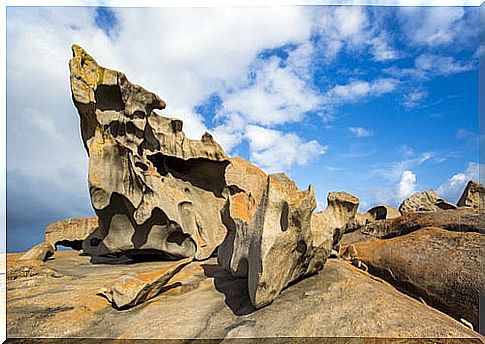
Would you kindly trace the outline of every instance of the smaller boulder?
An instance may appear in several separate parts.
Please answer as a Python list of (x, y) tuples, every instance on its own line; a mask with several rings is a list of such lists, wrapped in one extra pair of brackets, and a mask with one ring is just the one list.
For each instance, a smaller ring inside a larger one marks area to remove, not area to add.
[(79, 218), (71, 218), (55, 222), (47, 226), (45, 233), (45, 240), (55, 248), (60, 245), (72, 248), (76, 250), (81, 250), (83, 240), (87, 238), (92, 233), (93, 233), (98, 226), (98, 217), (86, 218), (81, 217)]
[(470, 207), (474, 209), (484, 209), (485, 201), (485, 187), (482, 185), (474, 181), (469, 181), (466, 187), (457, 204), (460, 207)]
[(21, 260), (36, 260), (45, 261), (54, 254), (54, 248), (51, 244), (47, 242), (43, 242), (33, 247), (18, 259)]
[(391, 206), (387, 205), (379, 205), (368, 210), (368, 212), (372, 217), (375, 220), (383, 220), (396, 218), (400, 216), (401, 216), (401, 214), (399, 210)]
[(312, 231), (316, 238), (317, 246), (328, 246), (327, 241), (331, 242), (330, 247), (335, 247), (340, 241), (344, 233), (357, 229), (360, 225), (364, 225), (370, 219), (365, 215), (357, 213), (359, 202), (358, 198), (350, 194), (343, 192), (330, 192), (327, 197), (327, 208), (320, 212), (314, 214), (312, 218)]
[(457, 206), (447, 201), (440, 198), (436, 192), (431, 190), (432, 191), (420, 192), (416, 193), (409, 197), (405, 199), (399, 207), (399, 211), (403, 214), (413, 212), (429, 212), (438, 210), (442, 209), (443, 210), (456, 209)]
[(105, 297), (116, 309), (123, 309), (130, 308), (153, 298), (162, 292), (165, 285), (169, 282), (171, 278), (187, 265), (192, 262), (193, 258), (187, 258), (177, 262), (168, 268), (165, 267), (155, 271), (146, 273), (138, 273), (133, 276), (129, 275), (122, 276), (109, 285), (102, 288), (97, 294)]

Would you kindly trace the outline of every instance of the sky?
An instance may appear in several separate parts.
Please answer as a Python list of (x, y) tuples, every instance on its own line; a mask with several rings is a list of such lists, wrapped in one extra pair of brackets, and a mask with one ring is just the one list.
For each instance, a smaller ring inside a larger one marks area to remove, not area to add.
[(158, 114), (184, 119), (184, 132), (191, 138), (200, 138), (205, 131), (211, 132), (229, 155), (243, 157), (268, 172), (286, 172), (302, 189), (312, 184), (315, 189), (319, 209), (324, 209), (329, 191), (345, 191), (359, 197), (361, 212), (379, 203), (398, 206), (403, 199), (418, 191), (435, 190), (445, 199), (456, 202), (469, 179), (479, 180), (479, 144), (484, 138), (478, 127), (478, 71), (480, 55), (484, 50), (479, 41), (479, 7), (291, 6), (275, 7), (135, 8), (96, 7), (8, 7), (6, 27), (7, 97), (7, 248), (8, 252), (23, 251), (43, 240), (45, 227), (51, 222), (70, 217), (93, 216), (87, 185), (88, 159), (80, 137), (79, 117), (71, 101), (68, 64), (72, 43), (81, 44), (102, 66), (124, 72), (130, 80), (159, 95), (168, 105)]

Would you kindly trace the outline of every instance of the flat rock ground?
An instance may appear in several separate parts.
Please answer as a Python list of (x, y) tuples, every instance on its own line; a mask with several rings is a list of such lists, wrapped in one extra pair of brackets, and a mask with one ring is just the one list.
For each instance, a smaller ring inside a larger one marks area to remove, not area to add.
[[(272, 304), (255, 311), (249, 301), (245, 279), (233, 278), (217, 264), (216, 258), (190, 264), (174, 277), (158, 297), (128, 310), (117, 311), (97, 292), (101, 287), (122, 275), (150, 271), (174, 262), (149, 262), (115, 265), (90, 263), (89, 258), (74, 251), (59, 251), (45, 264), (18, 261), (20, 254), (8, 254), (7, 262), (7, 337), (12, 338), (52, 337), (59, 338), (116, 338), (123, 339), (146, 338), (181, 339), (202, 338), (213, 339), (244, 338), (269, 338), (308, 337), (369, 337), (392, 338), (472, 338), (465, 341), (480, 343), (484, 338), (452, 318), (398, 291), (386, 282), (370, 275), (340, 259), (330, 259), (319, 274), (306, 278), (286, 288)], [(445, 342), (464, 342), (460, 339)]]

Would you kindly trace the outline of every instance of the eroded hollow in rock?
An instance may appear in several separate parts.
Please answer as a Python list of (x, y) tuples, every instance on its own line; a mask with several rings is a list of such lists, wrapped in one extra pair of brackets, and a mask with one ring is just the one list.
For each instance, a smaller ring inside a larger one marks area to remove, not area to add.
[(217, 197), (221, 197), (226, 186), (225, 178), (224, 176), (225, 170), (229, 162), (221, 162), (200, 158), (186, 160), (174, 157), (164, 155), (161, 153), (157, 153), (152, 155), (148, 155), (147, 159), (151, 161), (161, 176), (165, 176), (169, 173), (176, 178), (186, 181), (197, 187), (211, 192)]

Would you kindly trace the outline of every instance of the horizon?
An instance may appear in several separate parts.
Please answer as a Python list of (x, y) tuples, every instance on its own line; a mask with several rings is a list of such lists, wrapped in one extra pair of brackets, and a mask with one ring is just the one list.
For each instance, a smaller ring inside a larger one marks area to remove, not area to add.
[(279, 7), (216, 8), (8, 7), (7, 13), (7, 252), (24, 251), (43, 240), (45, 227), (52, 222), (71, 217), (94, 216), (87, 186), (87, 156), (80, 136), (79, 117), (70, 96), (68, 62), (71, 56), (70, 46), (75, 43), (83, 47), (101, 66), (125, 73), (128, 79), (159, 95), (168, 105), (159, 115), (182, 118), (186, 135), (195, 140), (208, 130), (229, 155), (241, 157), (269, 172), (286, 172), (302, 190), (312, 183), (320, 209), (325, 208), (328, 191), (344, 191), (359, 197), (361, 212), (381, 203), (398, 206), (403, 199), (419, 191), (436, 190), (441, 197), (456, 204), (469, 179), (482, 182), (479, 147), (485, 137), (479, 127), (479, 60), (484, 51), (479, 35), (480, 7), (285, 6)]

